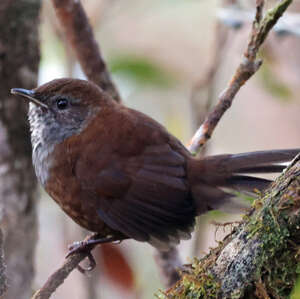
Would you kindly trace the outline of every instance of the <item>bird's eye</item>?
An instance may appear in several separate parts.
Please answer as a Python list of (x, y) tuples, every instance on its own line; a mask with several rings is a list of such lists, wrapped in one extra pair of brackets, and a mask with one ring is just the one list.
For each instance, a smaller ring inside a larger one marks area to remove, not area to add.
[(68, 106), (68, 100), (64, 98), (59, 98), (58, 100), (57, 98), (56, 104), (58, 109), (61, 110), (66, 109)]

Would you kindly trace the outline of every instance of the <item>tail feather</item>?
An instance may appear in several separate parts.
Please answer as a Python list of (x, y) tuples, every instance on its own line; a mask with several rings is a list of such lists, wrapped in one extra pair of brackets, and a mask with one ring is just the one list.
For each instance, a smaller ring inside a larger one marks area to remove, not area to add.
[(271, 180), (260, 178), (248, 176), (247, 176), (236, 175), (232, 176), (224, 182), (224, 187), (232, 188), (232, 189), (243, 192), (244, 191), (253, 193), (256, 190), (262, 191), (266, 189), (272, 182)]
[(242, 173), (243, 169), (258, 167), (272, 167), (276, 165), (275, 163), (282, 163), (287, 162), (293, 159), (300, 151), (300, 149), (291, 149), (287, 150), (279, 150), (261, 151), (251, 152), (239, 154), (230, 154), (210, 156), (203, 159), (204, 163), (208, 163), (213, 166), (216, 170), (220, 170), (229, 174), (236, 173)]
[(245, 173), (249, 174), (254, 173), (254, 174), (265, 173), (279, 173), (283, 171), (286, 167), (286, 165), (280, 165), (272, 164), (270, 165), (264, 165), (252, 167), (247, 167), (241, 168), (236, 170), (235, 173)]
[(289, 161), (293, 159), (300, 151), (299, 147), (298, 149), (273, 150), (261, 151), (252, 152), (237, 154), (229, 155), (232, 157), (232, 161), (234, 161), (235, 165), (240, 166), (249, 167), (249, 166), (265, 164), (272, 163), (280, 163)]
[(230, 210), (235, 211), (245, 207), (243, 203), (238, 203), (234, 200), (235, 194), (221, 190), (224, 188), (246, 193), (251, 193), (255, 194), (255, 190), (264, 191), (272, 182), (271, 180), (245, 175), (246, 174), (278, 173), (283, 171), (285, 166), (276, 163), (282, 163), (290, 161), (300, 152), (300, 149), (291, 149), (287, 150), (281, 150), (261, 151), (239, 154), (209, 156), (199, 160), (192, 165), (192, 193), (199, 214), (211, 209), (220, 209), (226, 211)]

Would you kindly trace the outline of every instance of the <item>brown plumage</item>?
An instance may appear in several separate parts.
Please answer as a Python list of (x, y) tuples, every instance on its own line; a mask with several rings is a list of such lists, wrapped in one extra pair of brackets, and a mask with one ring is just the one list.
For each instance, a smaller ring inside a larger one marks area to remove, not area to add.
[(193, 228), (195, 217), (211, 209), (234, 208), (233, 195), (224, 191), (221, 187), (250, 192), (256, 188), (262, 190), (268, 186), (270, 181), (241, 174), (280, 172), (284, 168), (276, 163), (289, 161), (298, 153), (299, 149), (248, 153), (237, 155), (221, 155), (197, 159), (192, 156), (182, 144), (157, 122), (144, 114), (116, 103), (98, 87), (90, 82), (72, 79), (59, 79), (50, 82), (32, 91), (13, 89), (13, 93), (30, 98), (29, 118), (32, 132), (33, 160), (37, 176), (49, 194), (74, 221), (91, 231), (105, 233), (109, 235), (120, 234), (125, 237), (148, 242), (161, 249), (167, 249), (169, 245), (177, 242), (183, 238), (188, 238)]

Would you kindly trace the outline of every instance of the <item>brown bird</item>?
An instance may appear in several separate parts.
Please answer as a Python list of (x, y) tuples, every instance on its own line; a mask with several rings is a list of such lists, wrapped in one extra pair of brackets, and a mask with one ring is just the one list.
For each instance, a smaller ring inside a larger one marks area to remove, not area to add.
[(272, 181), (242, 174), (281, 172), (285, 167), (278, 164), (292, 159), (300, 150), (296, 149), (288, 150), (263, 151), (240, 154), (211, 156), (199, 159), (193, 157), (187, 149), (159, 123), (142, 113), (115, 102), (97, 86), (90, 82), (67, 78), (52, 81), (33, 90), (15, 88), (10, 92), (24, 97), (30, 101), (29, 116), (33, 153), (33, 162), (37, 177), (48, 193), (71, 218), (81, 226), (92, 231), (108, 237), (96, 241), (92, 244), (129, 238), (149, 243), (161, 250), (167, 250), (169, 246), (189, 237), (194, 225), (195, 217), (212, 209), (233, 210), (236, 205), (233, 193), (225, 192), (222, 188), (250, 192), (255, 189), (264, 190)]

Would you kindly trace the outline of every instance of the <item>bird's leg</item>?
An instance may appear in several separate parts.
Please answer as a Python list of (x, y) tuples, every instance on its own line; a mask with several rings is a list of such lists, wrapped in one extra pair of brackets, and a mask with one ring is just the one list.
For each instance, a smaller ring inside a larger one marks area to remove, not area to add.
[(84, 273), (88, 271), (92, 271), (95, 267), (96, 266), (96, 262), (91, 252), (91, 250), (93, 250), (96, 245), (118, 241), (123, 241), (121, 240), (125, 239), (119, 236), (109, 236), (102, 238), (97, 238), (99, 234), (95, 234), (93, 235), (88, 237), (82, 241), (78, 241), (68, 246), (69, 251), (66, 256), (66, 258), (67, 258), (73, 254), (83, 252), (87, 254), (87, 257), (89, 261), (89, 266), (86, 268), (84, 268), (79, 265), (78, 264), (77, 268), (81, 273)]
[(119, 241), (120, 239), (119, 237), (111, 236), (106, 237), (102, 238), (96, 238), (98, 239), (94, 238), (98, 236), (97, 235), (96, 233), (95, 235), (93, 235), (84, 240), (75, 242), (68, 246), (69, 251), (66, 257), (67, 258), (71, 255), (75, 253), (82, 252), (90, 252), (96, 245), (101, 244), (108, 243), (116, 241)]

